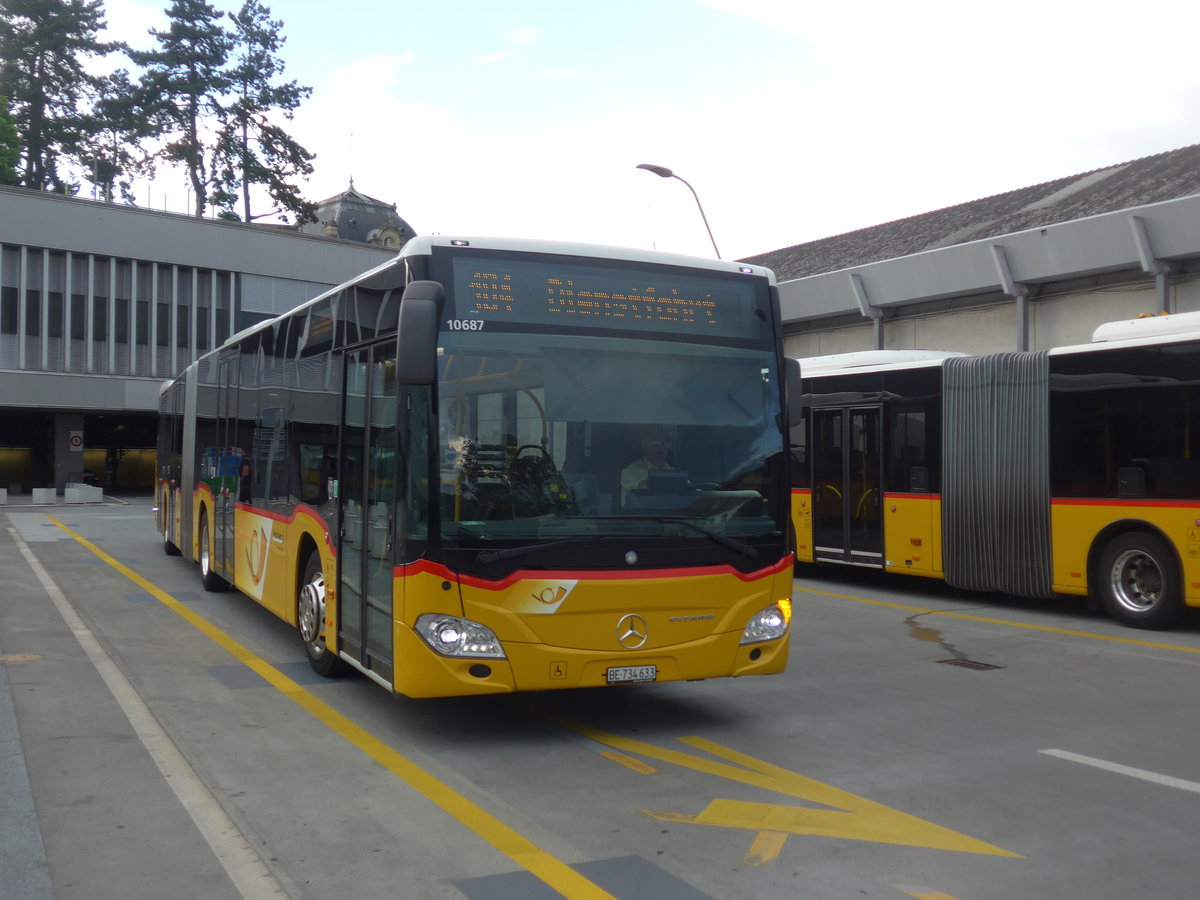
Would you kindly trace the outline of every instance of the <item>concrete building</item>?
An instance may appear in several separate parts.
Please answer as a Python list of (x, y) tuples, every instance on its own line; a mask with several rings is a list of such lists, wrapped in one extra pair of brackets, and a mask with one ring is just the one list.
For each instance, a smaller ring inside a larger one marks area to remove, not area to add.
[(161, 383), (235, 332), (279, 313), (393, 256), (395, 248), (264, 225), (246, 225), (52, 195), (19, 188), (0, 187), (0, 488), (57, 487), (85, 479), (109, 489), (148, 489), (153, 482), (157, 400)]
[(808, 357), (871, 349), (932, 349), (982, 353), (1045, 348), (1087, 342), (1098, 324), (1142, 315), (1200, 310), (1200, 144), (868, 228), (750, 257), (749, 261), (772, 267), (779, 278), (788, 355)]

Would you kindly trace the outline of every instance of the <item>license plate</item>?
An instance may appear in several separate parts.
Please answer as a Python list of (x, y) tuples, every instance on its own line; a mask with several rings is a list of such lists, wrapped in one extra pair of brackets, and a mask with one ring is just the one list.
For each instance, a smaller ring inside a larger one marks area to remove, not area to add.
[(638, 666), (611, 667), (607, 669), (607, 684), (652, 682), (656, 680), (657, 674), (657, 665), (641, 665)]

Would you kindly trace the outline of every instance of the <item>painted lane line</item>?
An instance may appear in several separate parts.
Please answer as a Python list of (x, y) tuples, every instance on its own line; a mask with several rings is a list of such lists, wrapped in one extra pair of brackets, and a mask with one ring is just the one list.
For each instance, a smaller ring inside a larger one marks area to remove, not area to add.
[(926, 887), (911, 886), (905, 885), (896, 885), (897, 888), (917, 900), (955, 900), (955, 898), (943, 892)]
[(145, 578), (106, 553), (90, 541), (52, 517), (47, 518), (112, 568), (150, 594), (312, 716), (425, 797), (513, 862), (570, 900), (617, 900), (613, 896), (522, 834), (339, 712), (226, 633)]
[(1191, 647), (1077, 630), (1067, 629), (988, 617), (971, 615), (952, 611), (919, 607), (887, 601), (818, 590), (794, 585), (794, 590), (818, 596), (822, 596), (922, 614), (936, 615), (968, 621), (1012, 627), (1018, 629), (1093, 639), (1134, 646), (1173, 651), (1190, 654), (1200, 654), (1200, 647)]
[(121, 672), (16, 530), (10, 527), (8, 533), (122, 710), (167, 783), (201, 833), (244, 900), (276, 900), (288, 896), (260, 857), (200, 779), (129, 681)]
[(621, 753), (604, 751), (600, 755), (627, 768), (640, 774), (647, 775), (656, 774), (656, 770), (641, 760)]
[(1040, 753), (1046, 755), (1143, 780), (1164, 786), (1195, 793), (1200, 793), (1200, 783), (1100, 759), (1057, 749), (1042, 749)]

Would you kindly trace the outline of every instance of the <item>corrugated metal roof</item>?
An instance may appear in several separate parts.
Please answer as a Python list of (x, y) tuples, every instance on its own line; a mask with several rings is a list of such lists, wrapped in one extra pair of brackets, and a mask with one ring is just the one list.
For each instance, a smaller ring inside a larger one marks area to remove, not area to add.
[(780, 282), (936, 249), (1200, 193), (1200, 144), (1067, 177), (871, 227), (747, 257), (746, 261), (773, 268)]

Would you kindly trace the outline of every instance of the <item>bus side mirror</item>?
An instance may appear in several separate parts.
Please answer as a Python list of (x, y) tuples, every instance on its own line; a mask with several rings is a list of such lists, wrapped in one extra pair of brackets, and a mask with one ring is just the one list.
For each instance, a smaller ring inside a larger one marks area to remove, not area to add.
[(437, 379), (437, 337), (445, 297), (442, 285), (432, 281), (414, 281), (405, 287), (400, 303), (397, 342), (396, 379), (400, 385), (432, 385)]
[(785, 357), (786, 395), (789, 426), (793, 426), (800, 422), (803, 416), (803, 393), (801, 379), (802, 374), (799, 359)]

